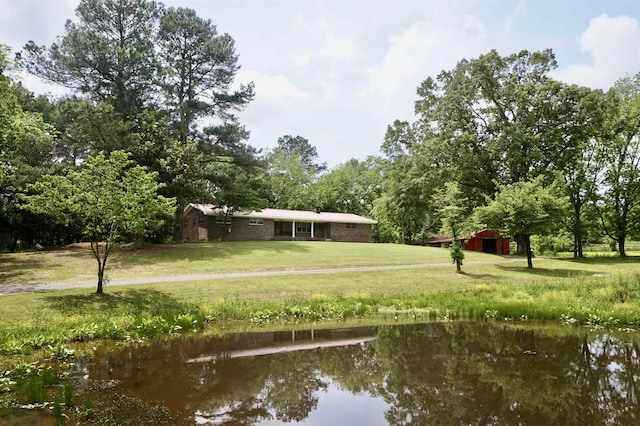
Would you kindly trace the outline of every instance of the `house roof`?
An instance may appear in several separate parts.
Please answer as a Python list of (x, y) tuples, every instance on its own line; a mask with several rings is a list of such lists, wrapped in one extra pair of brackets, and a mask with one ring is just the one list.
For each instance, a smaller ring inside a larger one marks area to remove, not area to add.
[[(321, 212), (295, 210), (273, 209), (267, 208), (260, 211), (251, 211), (247, 212), (241, 211), (235, 211), (231, 212), (231, 217), (240, 217), (260, 219), (266, 219), (292, 221), (324, 223), (343, 223), (366, 224), (377, 224), (377, 221), (361, 216), (349, 213)], [(196, 209), (208, 216), (217, 216), (229, 214), (226, 207), (221, 208), (210, 204), (189, 204), (185, 209), (185, 214), (189, 213), (191, 209)]]

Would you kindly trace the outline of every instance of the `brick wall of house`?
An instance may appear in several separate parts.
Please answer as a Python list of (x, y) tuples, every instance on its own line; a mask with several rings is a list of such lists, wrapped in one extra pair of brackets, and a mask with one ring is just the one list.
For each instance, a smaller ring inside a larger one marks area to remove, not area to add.
[(355, 229), (351, 228), (347, 228), (347, 224), (343, 223), (331, 223), (330, 238), (334, 241), (357, 242), (371, 242), (372, 234), (371, 224), (357, 224)]
[[(231, 224), (216, 223), (216, 217), (206, 216), (196, 209), (192, 209), (184, 218), (184, 227), (183, 236), (186, 241), (240, 241), (284, 239), (290, 239), (291, 222), (284, 222), (279, 226), (289, 227), (285, 230), (289, 233), (288, 238), (285, 234), (277, 237), (275, 220), (265, 219), (263, 225), (251, 225), (248, 218), (242, 218), (236, 217), (232, 218)], [(365, 224), (356, 224), (356, 228), (348, 228), (346, 223), (327, 223), (323, 224), (316, 224), (314, 231), (314, 240), (330, 239), (334, 241), (357, 242), (371, 242), (371, 225)], [(297, 233), (295, 240), (311, 240), (310, 234)]]
[(229, 228), (232, 230), (224, 235), (224, 241), (236, 241), (259, 240), (270, 240), (274, 239), (274, 220), (265, 219), (263, 225), (251, 225), (248, 218), (243, 218), (233, 217), (231, 226), (225, 224), (225, 228)]
[(216, 223), (216, 217), (207, 217), (208, 221), (208, 229), (209, 241), (221, 241), (225, 236), (226, 238), (227, 229), (230, 225)]
[(204, 215), (200, 211), (193, 209), (183, 218), (183, 238), (188, 241), (200, 241), (209, 239), (208, 230), (208, 223), (210, 218)]

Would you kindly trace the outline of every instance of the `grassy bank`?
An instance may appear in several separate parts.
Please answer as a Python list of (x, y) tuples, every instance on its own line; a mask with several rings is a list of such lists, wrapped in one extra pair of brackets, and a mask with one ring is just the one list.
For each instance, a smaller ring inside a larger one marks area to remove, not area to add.
[[(123, 340), (202, 327), (207, 323), (226, 324), (239, 322), (256, 325), (278, 322), (322, 321), (373, 315), (378, 312), (393, 312), (426, 318), (533, 319), (561, 320), (616, 325), (640, 325), (640, 263), (637, 258), (595, 257), (578, 261), (560, 258), (535, 258), (535, 270), (527, 270), (525, 259), (509, 259), (478, 253), (468, 253), (463, 275), (456, 275), (448, 260), (448, 250), (390, 245), (322, 243), (234, 243), (230, 244), (195, 244), (135, 250), (120, 250), (117, 268), (112, 265), (114, 277), (143, 274), (144, 267), (159, 275), (173, 275), (176, 271), (202, 273), (202, 268), (218, 271), (294, 269), (371, 265), (426, 264), (424, 268), (386, 271), (191, 281), (130, 286), (107, 286), (105, 295), (97, 296), (87, 289), (0, 296), (0, 354), (21, 356), (36, 349), (50, 347), (54, 352), (63, 343), (103, 338)], [(45, 266), (70, 261), (64, 250), (58, 257), (55, 252), (12, 255), (9, 262), (0, 256), (3, 273), (8, 277), (6, 265), (10, 265), (11, 279), (3, 282), (17, 283), (19, 276), (37, 276)], [(33, 256), (42, 256), (38, 264), (29, 263)]]

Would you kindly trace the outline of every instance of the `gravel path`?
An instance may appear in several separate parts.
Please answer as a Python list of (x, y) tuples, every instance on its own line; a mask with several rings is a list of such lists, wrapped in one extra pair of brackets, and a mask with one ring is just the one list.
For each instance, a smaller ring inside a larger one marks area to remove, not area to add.
[[(451, 263), (434, 263), (430, 264), (390, 265), (316, 269), (302, 270), (284, 270), (272, 271), (220, 273), (165, 276), (142, 277), (123, 279), (111, 279), (106, 283), (105, 287), (129, 285), (210, 280), (245, 278), (302, 275), (310, 275), (363, 272), (388, 271), (392, 270), (423, 269), (451, 266)], [(96, 286), (96, 280), (77, 282), (57, 282), (32, 284), (0, 286), (0, 295), (27, 293), (79, 288), (92, 288)], [(474, 264), (493, 264), (497, 261), (486, 261), (482, 262), (465, 262), (465, 265)], [(521, 258), (504, 258), (498, 263), (522, 260)]]

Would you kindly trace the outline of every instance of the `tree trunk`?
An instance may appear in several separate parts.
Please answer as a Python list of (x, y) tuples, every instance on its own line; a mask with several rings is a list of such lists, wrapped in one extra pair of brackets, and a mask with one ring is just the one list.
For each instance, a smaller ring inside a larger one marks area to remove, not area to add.
[(619, 256), (622, 257), (626, 257), (626, 253), (625, 248), (626, 237), (625, 236), (621, 236), (618, 238)]
[(532, 255), (530, 241), (530, 235), (525, 235), (527, 236), (523, 236), (524, 240), (527, 258), (527, 268), (529, 269), (533, 269), (532, 259)]
[(514, 238), (516, 242), (516, 255), (523, 255), (527, 252), (529, 251), (529, 247), (527, 246), (529, 239), (529, 237), (524, 235), (515, 235)]
[(96, 294), (103, 294), (104, 277), (104, 273), (109, 254), (112, 247), (111, 243), (109, 241), (105, 242), (104, 252), (102, 255), (100, 252), (100, 245), (99, 241), (91, 241), (91, 248), (95, 258), (96, 258), (98, 265), (98, 278)]
[(573, 257), (576, 258), (584, 258), (583, 248), (582, 237), (582, 230), (580, 229), (575, 229), (574, 232), (574, 242)]
[(101, 263), (99, 259), (98, 262), (98, 280), (96, 293), (99, 294), (103, 294), (103, 290), (104, 272), (104, 263)]
[(460, 274), (462, 273), (461, 269), (461, 265), (459, 261), (456, 261), (456, 273)]
[(178, 204), (176, 207), (176, 211), (174, 215), (173, 230), (173, 242), (178, 242), (182, 241), (183, 237), (183, 230), (184, 226), (183, 222), (184, 218), (184, 210), (182, 202), (178, 202)]
[(574, 243), (573, 258), (584, 258), (583, 247), (582, 243), (583, 235), (581, 217), (581, 206), (575, 206), (574, 211)]

